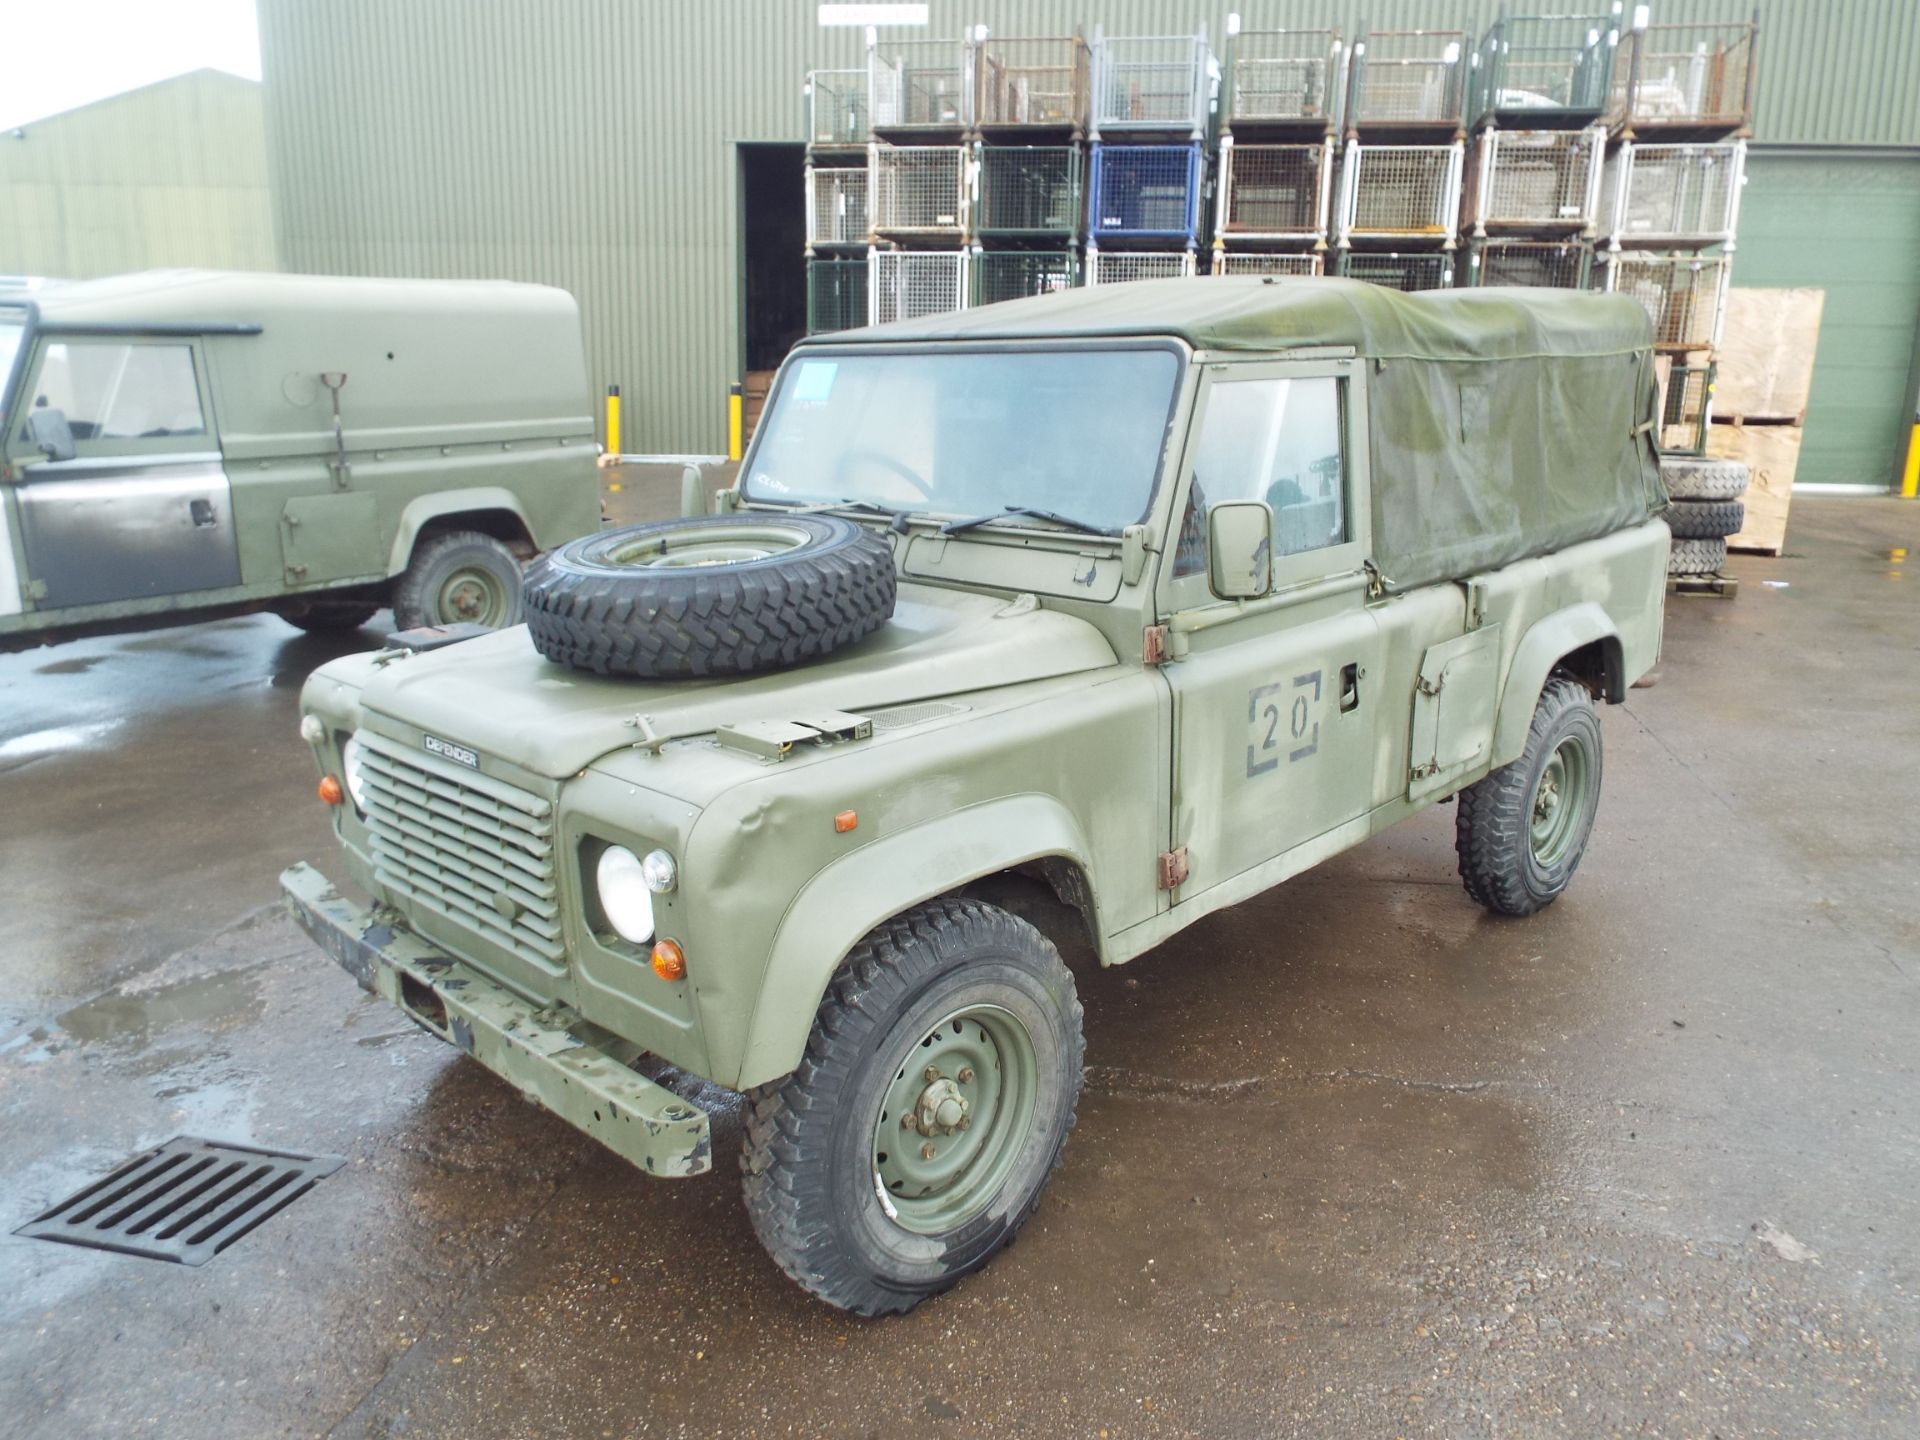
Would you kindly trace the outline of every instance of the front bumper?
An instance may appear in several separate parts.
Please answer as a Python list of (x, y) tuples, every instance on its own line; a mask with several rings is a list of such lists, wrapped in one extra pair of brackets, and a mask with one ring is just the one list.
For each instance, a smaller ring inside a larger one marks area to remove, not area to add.
[(318, 872), (302, 862), (282, 872), (281, 883), (295, 921), (364, 988), (391, 1000), (422, 1026), (454, 1044), (530, 1098), (654, 1176), (690, 1176), (712, 1168), (709, 1115), (687, 1100), (630, 1068), (640, 1049), (589, 1023), (562, 1005), (538, 1007), (414, 934), (385, 912), (374, 914), (347, 900)]

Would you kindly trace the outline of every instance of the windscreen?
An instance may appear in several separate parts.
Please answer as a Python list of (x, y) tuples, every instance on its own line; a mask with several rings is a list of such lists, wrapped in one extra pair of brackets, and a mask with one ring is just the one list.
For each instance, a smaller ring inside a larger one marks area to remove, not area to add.
[(764, 420), (743, 494), (750, 501), (799, 504), (862, 501), (899, 510), (962, 518), (998, 512), (1010, 506), (1042, 507), (1089, 526), (1114, 531), (1143, 519), (1151, 500), (1181, 368), (1180, 356), (1169, 348), (863, 354), (844, 352), (798, 359), (783, 379)]
[(25, 332), (25, 317), (23, 312), (0, 309), (0, 413), (4, 413), (9, 383)]

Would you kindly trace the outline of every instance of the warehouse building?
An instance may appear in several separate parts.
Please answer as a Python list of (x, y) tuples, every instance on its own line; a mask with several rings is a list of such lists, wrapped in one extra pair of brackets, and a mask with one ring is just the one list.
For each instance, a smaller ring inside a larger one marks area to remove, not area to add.
[(85, 278), (151, 268), (183, 266), (252, 270), (277, 268), (260, 83), (215, 69), (200, 69), (0, 133), (0, 274)]
[[(1001, 35), (1113, 34), (1225, 36), (1230, 8), (1252, 27), (1331, 25), (1355, 35), (1363, 8), (1346, 0), (1238, 0), (1232, 6), (1183, 0), (931, 0), (927, 5), (820, 5), (808, 0), (588, 0), (557, 7), (530, 0), (347, 0), (327, 6), (260, 0), (262, 52), (279, 253), (285, 269), (361, 274), (504, 277), (563, 285), (582, 302), (593, 380), (627, 396), (626, 450), (713, 452), (725, 448), (727, 387), (772, 366), (805, 328), (803, 83), (808, 70), (865, 65), (865, 19), (926, 20), (889, 35), (958, 36), (979, 25)], [(1920, 382), (1920, 9), (1907, 0), (1773, 0), (1761, 17), (1756, 108), (1733, 277), (1739, 287), (1820, 287), (1827, 297), (1800, 469), (1801, 483), (1897, 484)], [(1363, 18), (1372, 29), (1457, 28), (1478, 37), (1500, 12), (1492, 0), (1373, 0)], [(1747, 21), (1752, 0), (1657, 0), (1654, 21)]]

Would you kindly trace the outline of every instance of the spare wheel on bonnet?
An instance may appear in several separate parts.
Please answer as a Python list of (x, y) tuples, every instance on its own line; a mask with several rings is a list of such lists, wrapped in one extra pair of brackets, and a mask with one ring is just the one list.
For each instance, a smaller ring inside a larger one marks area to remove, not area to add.
[(581, 538), (563, 545), (538, 562), (525, 581), (525, 618), (535, 645), (548, 660), (600, 674), (670, 679), (746, 674), (819, 658), (875, 631), (893, 614), (897, 581), (890, 549), (881, 538), (847, 519), (829, 515), (751, 512), (641, 524)]

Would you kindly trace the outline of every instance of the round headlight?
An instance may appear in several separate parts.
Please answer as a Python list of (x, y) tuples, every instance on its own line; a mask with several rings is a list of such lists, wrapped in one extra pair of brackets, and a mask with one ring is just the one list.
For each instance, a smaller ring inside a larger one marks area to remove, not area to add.
[(348, 738), (342, 748), (342, 770), (347, 789), (357, 810), (363, 814), (367, 813), (367, 781), (365, 771), (366, 748), (355, 735)]
[(601, 909), (616, 932), (629, 943), (641, 944), (651, 939), (655, 930), (651, 895), (640, 858), (624, 847), (610, 846), (601, 854), (596, 867), (596, 889)]
[(677, 871), (673, 857), (663, 849), (655, 849), (642, 858), (640, 865), (645, 882), (650, 891), (660, 894), (668, 893), (674, 889), (677, 879)]

